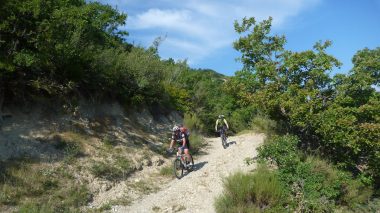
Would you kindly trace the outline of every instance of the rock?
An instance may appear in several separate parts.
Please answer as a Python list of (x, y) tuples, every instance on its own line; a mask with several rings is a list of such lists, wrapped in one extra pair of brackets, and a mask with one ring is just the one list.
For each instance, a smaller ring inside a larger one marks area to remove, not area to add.
[(151, 161), (153, 161), (153, 165), (156, 166), (161, 166), (165, 161), (162, 159), (158, 157), (156, 157)]
[(152, 166), (152, 161), (149, 159), (144, 159), (142, 162), (143, 166)]
[(143, 166), (142, 163), (138, 162), (135, 164), (135, 169), (139, 171), (143, 170)]
[(109, 183), (107, 182), (102, 182), (101, 185), (100, 190), (101, 192), (105, 192), (111, 189), (112, 187), (113, 186)]

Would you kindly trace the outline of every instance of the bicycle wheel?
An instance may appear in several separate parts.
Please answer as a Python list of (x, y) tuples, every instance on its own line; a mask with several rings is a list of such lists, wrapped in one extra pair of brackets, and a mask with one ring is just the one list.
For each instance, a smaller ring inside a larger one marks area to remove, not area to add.
[(186, 156), (185, 159), (187, 163), (188, 161), (188, 167), (186, 168), (187, 172), (190, 172), (194, 170), (194, 162), (193, 158), (191, 154), (189, 154), (191, 159), (189, 162)]
[(182, 163), (180, 159), (176, 158), (173, 163), (173, 171), (176, 178), (180, 179), (183, 175), (183, 167)]
[(226, 134), (223, 134), (223, 139), (225, 148), (226, 147), (228, 147), (227, 139)]
[(226, 147), (226, 138), (224, 132), (222, 132), (221, 135), (221, 139), (223, 148), (225, 149)]

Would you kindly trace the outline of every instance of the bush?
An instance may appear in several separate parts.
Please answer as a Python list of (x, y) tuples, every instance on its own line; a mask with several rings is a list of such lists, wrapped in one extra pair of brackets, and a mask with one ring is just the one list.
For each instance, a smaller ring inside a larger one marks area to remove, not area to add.
[(173, 168), (171, 164), (170, 165), (162, 167), (160, 170), (160, 175), (166, 176), (170, 176), (174, 177), (173, 174)]
[(271, 160), (275, 162), (279, 170), (279, 180), (288, 187), (285, 189), (293, 195), (293, 202), (288, 204), (297, 210), (302, 211), (322, 212), (329, 211), (337, 206), (346, 206), (350, 208), (368, 201), (372, 194), (372, 189), (364, 184), (359, 180), (355, 180), (350, 173), (341, 170), (317, 157), (304, 155), (298, 151), (297, 146), (299, 139), (291, 134), (284, 136), (277, 136), (270, 139), (259, 149), (259, 158), (262, 160)]
[(93, 175), (100, 178), (103, 178), (108, 180), (123, 179), (130, 175), (134, 170), (134, 168), (131, 164), (130, 160), (119, 156), (114, 163), (108, 162), (96, 162), (91, 166), (90, 170)]
[(280, 205), (282, 201), (286, 200), (284, 192), (284, 187), (279, 180), (276, 172), (268, 170), (266, 167), (261, 166), (254, 173), (246, 174), (239, 172), (228, 177), (224, 181), (224, 194), (216, 199), (215, 204), (216, 212), (220, 213), (235, 212), (261, 212), (262, 210), (277, 209)]
[(256, 111), (253, 107), (249, 107), (247, 108), (241, 108), (237, 109), (232, 112), (231, 116), (228, 116), (227, 120), (228, 120), (230, 128), (231, 131), (235, 132), (239, 132), (247, 129), (250, 124), (250, 121), (253, 119), (255, 111)]
[(250, 124), (251, 129), (255, 131), (260, 133), (264, 133), (268, 136), (274, 134), (276, 130), (277, 126), (276, 122), (273, 120), (272, 120), (265, 116), (257, 115), (252, 120)]
[(203, 136), (196, 132), (192, 132), (190, 135), (190, 144), (191, 148), (190, 149), (193, 154), (195, 154), (199, 153), (200, 149), (204, 146), (205, 142)]
[(273, 161), (281, 168), (293, 168), (298, 164), (300, 160), (299, 153), (297, 147), (299, 140), (296, 136), (290, 135), (283, 136), (275, 136), (265, 141), (264, 145), (258, 148), (259, 154), (258, 152), (258, 157), (265, 160), (269, 160)]
[(95, 162), (90, 169), (91, 172), (94, 176), (102, 178), (109, 180), (112, 180), (117, 179), (123, 177), (123, 172), (118, 168), (109, 163), (99, 162)]
[(199, 132), (200, 131), (203, 129), (204, 129), (204, 127), (201, 121), (196, 114), (185, 113), (184, 118), (184, 124), (185, 126), (193, 131)]

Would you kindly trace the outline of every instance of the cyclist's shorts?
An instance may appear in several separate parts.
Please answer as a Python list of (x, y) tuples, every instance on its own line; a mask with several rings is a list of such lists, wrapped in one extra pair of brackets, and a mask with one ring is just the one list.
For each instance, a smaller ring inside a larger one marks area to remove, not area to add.
[(189, 149), (187, 145), (187, 143), (182, 149), (182, 146), (179, 147), (180, 150), (181, 148), (182, 153), (185, 149)]

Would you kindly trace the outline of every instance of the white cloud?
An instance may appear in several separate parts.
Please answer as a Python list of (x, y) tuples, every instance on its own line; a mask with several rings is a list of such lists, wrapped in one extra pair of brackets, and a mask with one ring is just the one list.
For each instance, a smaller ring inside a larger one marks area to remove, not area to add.
[(131, 24), (132, 27), (139, 29), (158, 27), (173, 28), (174, 26), (178, 26), (178, 24), (185, 24), (192, 20), (191, 19), (190, 15), (191, 11), (185, 10), (162, 10), (155, 8), (151, 9), (150, 9), (146, 12), (139, 14), (135, 17), (132, 17)]
[(178, 55), (184, 56), (195, 63), (208, 55), (225, 47), (230, 46), (236, 37), (233, 27), (233, 22), (246, 16), (249, 17), (253, 16), (259, 20), (267, 19), (269, 16), (273, 16), (273, 28), (280, 28), (286, 26), (286, 21), (290, 18), (298, 15), (307, 9), (316, 5), (323, 0), (243, 0), (239, 1), (225, 0), (211, 0), (207, 1), (201, 0), (176, 1), (172, 0), (140, 1), (130, 1), (129, 5), (119, 0), (112, 0), (113, 3), (120, 5), (118, 8), (122, 10), (125, 6), (125, 11), (129, 16), (126, 29), (141, 33), (158, 34), (152, 35), (153, 37), (160, 36), (159, 32), (166, 31), (167, 38), (162, 45), (162, 51), (163, 55), (170, 55), (174, 58)]

